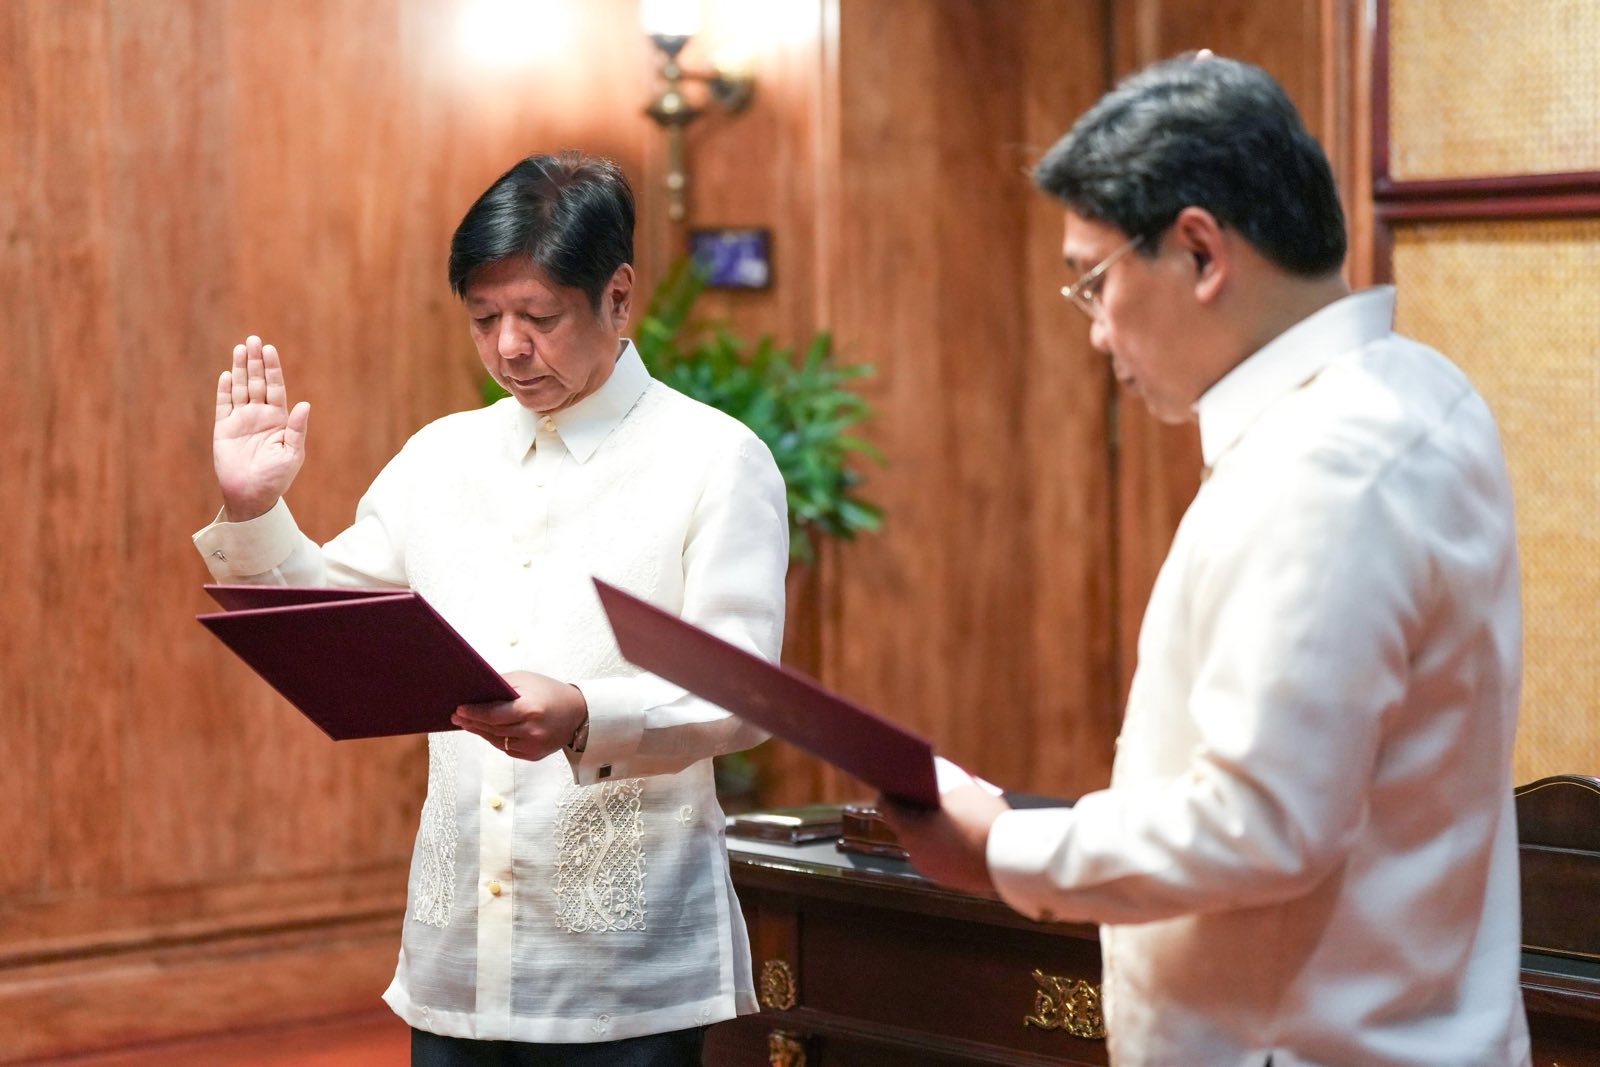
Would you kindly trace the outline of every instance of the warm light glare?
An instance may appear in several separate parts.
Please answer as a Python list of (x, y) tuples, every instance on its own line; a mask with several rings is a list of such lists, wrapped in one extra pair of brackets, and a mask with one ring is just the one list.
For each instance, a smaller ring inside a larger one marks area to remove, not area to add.
[(493, 68), (517, 68), (560, 53), (572, 44), (571, 12), (562, 0), (472, 0), (462, 10), (459, 26), (459, 39), (462, 50), (474, 63)]
[(760, 65), (760, 57), (786, 46), (802, 46), (816, 39), (820, 29), (819, 18), (814, 5), (775, 2), (771, 0), (721, 0), (707, 12), (708, 39), (703, 43), (712, 66), (727, 73), (753, 74)]
[(698, 33), (700, 26), (700, 0), (640, 0), (640, 23), (645, 33), (651, 36), (690, 37)]

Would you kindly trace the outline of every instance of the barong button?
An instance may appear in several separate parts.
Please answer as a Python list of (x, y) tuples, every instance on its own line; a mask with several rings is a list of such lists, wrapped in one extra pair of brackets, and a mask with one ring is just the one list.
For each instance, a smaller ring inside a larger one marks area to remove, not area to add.
[(499, 896), (502, 892), (502, 887), (500, 881), (491, 881), (487, 887), (489, 892), (493, 896)]

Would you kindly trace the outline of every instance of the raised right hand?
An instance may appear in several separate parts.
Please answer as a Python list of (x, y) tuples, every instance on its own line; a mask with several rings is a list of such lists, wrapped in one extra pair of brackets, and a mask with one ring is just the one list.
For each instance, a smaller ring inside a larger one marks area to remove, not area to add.
[(233, 349), (232, 368), (218, 379), (213, 444), (214, 465), (228, 520), (236, 522), (254, 518), (268, 511), (288, 489), (303, 463), (310, 405), (303, 401), (288, 409), (282, 369), (276, 349), (253, 334)]

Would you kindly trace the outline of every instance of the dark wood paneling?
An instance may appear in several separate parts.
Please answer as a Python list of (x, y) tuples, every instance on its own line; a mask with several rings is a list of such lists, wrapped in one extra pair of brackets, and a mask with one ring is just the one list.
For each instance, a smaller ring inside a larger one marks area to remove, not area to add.
[(0, 554), (3, 781), (0, 792), (0, 1016), (33, 1022), (0, 1028), (0, 1059), (369, 1007), (387, 980), (426, 763), (420, 739), (331, 745), (192, 622), (205, 573), (187, 539), (217, 508), (209, 457), (212, 388), (234, 342), (258, 331), (283, 351), (293, 397), (312, 400), (311, 457), (291, 499), (307, 533), (325, 539), (349, 522), (359, 493), (410, 433), (432, 417), (477, 404), (478, 361), (443, 273), (450, 231), (475, 194), (523, 154), (574, 145), (614, 156), (642, 184), (650, 128), (639, 112), (649, 73), (639, 55), (601, 64), (637, 13), (634, 0), (553, 4), (544, 23), (555, 47), (519, 68), (495, 72), (462, 59), (456, 26), (468, 0), (310, 0), (289, 4), (111, 4), (74, 0), (0, 5), (0, 250), (0, 351), (8, 383), (0, 392), (0, 511), (8, 517), (8, 551)]
[(27, 968), (22, 973), (26, 980), (0, 984), (0, 1018), (27, 1022), (6, 1027), (0, 1061), (36, 1063), (63, 1050), (93, 1050), (152, 1042), (178, 1034), (204, 1033), (225, 1025), (255, 1025), (287, 1018), (328, 1018), (368, 1009), (382, 992), (393, 965), (400, 918), (390, 917), (194, 945), (158, 946), (127, 954)]
[[(1073, 280), (1062, 262), (1064, 212), (1055, 200), (1032, 191), (1025, 199), (1023, 238), (1027, 256), (1022, 293), (1028, 341), (1024, 349), (1023, 446), (1030, 560), (1027, 577), (1033, 594), (1027, 665), (1034, 688), (1015, 746), (1028, 754), (1006, 787), (1062, 797), (1079, 795), (1106, 784), (1121, 711), (1117, 687), (1116, 592), (1113, 564), (1112, 457), (1108, 447), (1109, 417), (1116, 387), (1106, 359), (1089, 346), (1087, 320), (1058, 295), (1060, 286)], [(1030, 167), (1108, 83), (1107, 23), (1100, 5), (1031, 4), (1024, 22), (1023, 164)]]
[(1026, 174), (1034, 159), (1104, 87), (1102, 5), (1014, 2), (999, 19), (990, 3), (944, 1), (846, 4), (840, 8), (839, 242), (830, 300), (842, 352), (880, 368), (866, 388), (879, 413), (869, 432), (891, 458), (890, 468), (872, 472), (872, 491), (889, 515), (885, 531), (841, 553), (831, 586), (824, 675), (836, 686), (931, 736), (941, 752), (1010, 787), (1062, 791), (1095, 783), (1109, 761), (1110, 692), (1106, 689), (1109, 515), (1104, 429), (1105, 371), (1060, 298), (1060, 212), (1034, 190)]
[[(7, 512), (38, 524), (42, 616), (14, 621), (32, 631), (36, 656), (25, 669), (40, 693), (34, 725), (39, 777), (31, 784), (29, 808), (49, 826), (46, 848), (47, 882), (54, 891), (88, 891), (114, 884), (125, 875), (126, 856), (107, 846), (103, 802), (116, 803), (124, 791), (121, 696), (126, 599), (120, 584), (125, 564), (123, 526), (100, 517), (119, 516), (129, 503), (134, 462), (107, 427), (114, 424), (136, 367), (122, 355), (122, 334), (109, 306), (122, 264), (115, 261), (111, 235), (126, 221), (113, 216), (115, 160), (110, 30), (104, 21), (75, 19), (69, 6), (37, 5), (26, 13), (30, 42), (25, 61), (36, 96), (33, 160), (37, 173), (35, 217), (43, 227), (33, 260), (40, 317), (34, 350), (26, 356), (47, 368), (34, 402), (42, 409), (34, 427), (43, 440), (43, 495)], [(49, 795), (68, 785), (77, 802), (48, 803)]]
[[(0, 758), (7, 769), (0, 776), (0, 839), (9, 843), (0, 852), (0, 898), (37, 891), (48, 879), (48, 838), (41, 830), (44, 808), (45, 755), (40, 680), (33, 676), (44, 650), (40, 620), (44, 617), (43, 524), (36, 516), (44, 501), (48, 413), (54, 403), (56, 370), (41, 359), (46, 321), (39, 312), (46, 289), (38, 264), (51, 233), (46, 229), (39, 189), (46, 176), (40, 166), (0, 166), (0, 368), (7, 380), (0, 392), (0, 434), (4, 434), (6, 461), (0, 480), (0, 512), (8, 516), (7, 546), (0, 557), (0, 703)], [(26, 159), (45, 134), (36, 75), (40, 35), (23, 4), (0, 5), (0, 54), (9, 57), (0, 84), (8, 86), (0, 112), (0, 156), (8, 160)]]

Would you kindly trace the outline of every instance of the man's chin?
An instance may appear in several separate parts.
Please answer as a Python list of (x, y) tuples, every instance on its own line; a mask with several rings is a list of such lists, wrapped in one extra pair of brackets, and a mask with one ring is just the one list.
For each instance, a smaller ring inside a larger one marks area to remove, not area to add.
[(1143, 402), (1148, 412), (1158, 421), (1167, 425), (1180, 425), (1193, 422), (1197, 416), (1192, 405), (1177, 403), (1165, 398), (1154, 397), (1131, 385), (1128, 389)]
[(538, 414), (545, 414), (561, 407), (565, 398), (558, 389), (551, 388), (548, 380), (542, 380), (532, 386), (526, 386), (507, 380), (500, 383), (505, 390), (523, 407)]

